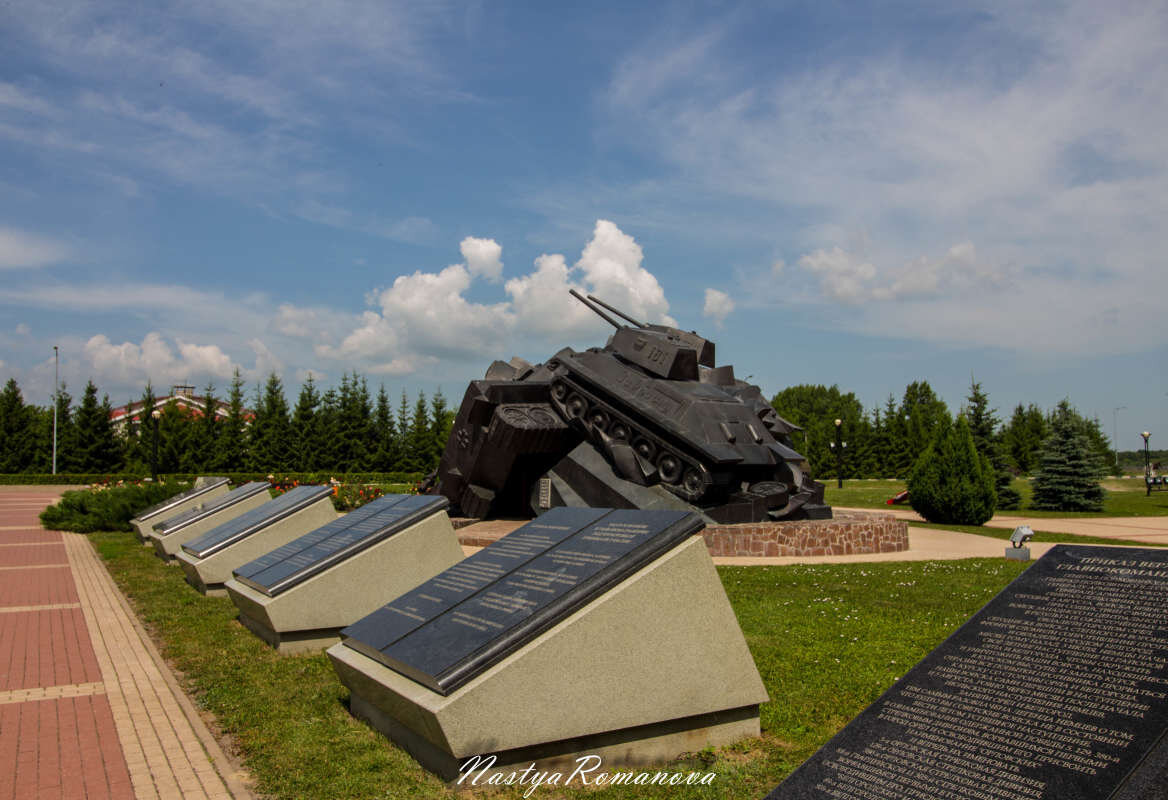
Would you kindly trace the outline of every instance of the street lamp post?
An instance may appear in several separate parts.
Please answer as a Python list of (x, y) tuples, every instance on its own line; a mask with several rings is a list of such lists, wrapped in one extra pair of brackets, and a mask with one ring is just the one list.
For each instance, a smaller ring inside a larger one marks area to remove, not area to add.
[(837, 487), (843, 489), (843, 457), (846, 444), (842, 439), (842, 419), (836, 418), (834, 422), (836, 432), (835, 441), (828, 444), (836, 452), (837, 470)]
[(52, 474), (57, 475), (57, 450), (58, 428), (59, 382), (59, 355), (58, 346), (54, 346), (55, 371), (53, 401), (53, 436), (52, 459)]
[(151, 412), (153, 435), (151, 465), (152, 480), (157, 482), (158, 441), (160, 412), (156, 409)]
[(1118, 449), (1117, 426), (1117, 416), (1119, 410), (1126, 410), (1127, 406), (1121, 406), (1113, 408), (1113, 443), (1115, 466), (1118, 467)]
[(1146, 496), (1150, 496), (1151, 492), (1151, 475), (1149, 445), (1150, 432), (1145, 431), (1140, 434), (1144, 442), (1145, 462), (1145, 468)]

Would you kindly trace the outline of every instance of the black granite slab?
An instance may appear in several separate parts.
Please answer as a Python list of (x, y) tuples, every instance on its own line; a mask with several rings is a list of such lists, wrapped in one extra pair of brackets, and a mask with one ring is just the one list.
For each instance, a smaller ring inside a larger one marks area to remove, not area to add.
[(301, 485), (292, 489), (258, 507), (220, 525), (182, 545), (182, 549), (189, 554), (201, 559), (214, 554), (293, 514), (329, 497), (333, 491), (330, 486)]
[(202, 505), (162, 521), (152, 526), (153, 530), (161, 536), (169, 535), (262, 492), (268, 491), (271, 487), (269, 483), (263, 482), (249, 482), (213, 499)]
[(1058, 545), (1028, 569), (769, 794), (767, 800), (900, 800), (907, 798), (966, 800), (1166, 800), (1168, 791), (1168, 550)]
[(206, 479), (203, 484), (175, 495), (141, 511), (134, 518), (139, 521), (146, 521), (151, 517), (163, 514), (180, 504), (204, 494), (214, 489), (228, 484), (230, 480), (225, 477), (211, 477)]
[(275, 596), (319, 573), (361, 552), (449, 506), (449, 501), (441, 495), (385, 495), (233, 571), (236, 579), (268, 596)]
[(700, 517), (692, 512), (668, 510), (623, 510), (559, 507), (549, 511), (340, 632), (344, 643), (435, 691), (446, 695), (703, 527)]

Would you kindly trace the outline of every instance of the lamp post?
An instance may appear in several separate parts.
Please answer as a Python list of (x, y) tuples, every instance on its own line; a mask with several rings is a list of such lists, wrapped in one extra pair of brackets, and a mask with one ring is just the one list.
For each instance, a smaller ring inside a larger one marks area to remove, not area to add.
[(52, 474), (57, 475), (57, 450), (58, 428), (59, 382), (59, 353), (58, 346), (53, 346), (55, 363), (55, 371), (53, 401), (53, 435), (52, 458)]
[(1147, 492), (1146, 496), (1150, 496), (1151, 492), (1151, 476), (1149, 446), (1150, 432), (1144, 431), (1139, 435), (1143, 438), (1145, 457), (1145, 479)]
[(846, 443), (842, 439), (842, 420), (838, 418), (834, 419), (835, 431), (835, 441), (828, 444), (836, 452), (837, 470), (837, 488), (843, 489), (843, 456)]
[(1127, 406), (1120, 406), (1113, 409), (1113, 445), (1115, 465), (1118, 468), (1118, 452), (1117, 423), (1118, 410), (1126, 410)]
[(152, 481), (157, 482), (158, 441), (159, 421), (161, 414), (156, 408), (151, 412), (153, 434), (152, 439), (152, 450), (151, 465)]

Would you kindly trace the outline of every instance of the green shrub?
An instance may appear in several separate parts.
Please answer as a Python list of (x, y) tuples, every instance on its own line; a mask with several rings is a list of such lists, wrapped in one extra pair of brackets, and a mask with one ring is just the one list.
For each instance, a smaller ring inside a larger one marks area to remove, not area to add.
[(1098, 511), (1103, 509), (1104, 492), (1099, 480), (1105, 472), (1105, 467), (1092, 445), (1083, 422), (1064, 399), (1054, 412), (1049, 435), (1044, 442), (1038, 471), (1033, 479), (1033, 493), (1030, 507), (1037, 510), (1066, 511)]
[(992, 517), (996, 502), (993, 470), (985, 456), (976, 451), (968, 423), (962, 414), (954, 424), (942, 418), (931, 443), (916, 461), (908, 479), (907, 485), (911, 506), (929, 522), (946, 524), (981, 525)]
[(189, 488), (191, 483), (175, 481), (163, 481), (119, 486), (104, 486), (66, 492), (58, 503), (47, 508), (40, 515), (41, 522), (46, 528), (86, 533), (101, 530), (131, 530), (130, 520), (136, 516), (138, 512)]

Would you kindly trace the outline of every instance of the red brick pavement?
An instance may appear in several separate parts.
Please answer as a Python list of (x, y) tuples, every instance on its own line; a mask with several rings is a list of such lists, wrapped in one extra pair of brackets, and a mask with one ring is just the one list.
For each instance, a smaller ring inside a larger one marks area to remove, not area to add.
[(84, 617), (61, 534), (39, 529), (39, 512), (58, 495), (54, 489), (0, 493), (0, 800), (99, 798), (133, 798), (129, 772)]

